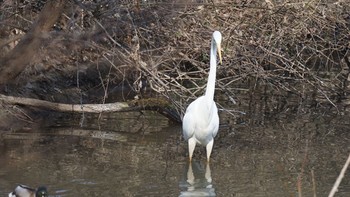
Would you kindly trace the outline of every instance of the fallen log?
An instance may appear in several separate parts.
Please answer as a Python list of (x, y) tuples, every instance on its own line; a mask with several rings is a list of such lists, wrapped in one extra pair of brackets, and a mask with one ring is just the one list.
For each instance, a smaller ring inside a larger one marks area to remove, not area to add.
[(132, 111), (149, 110), (156, 111), (168, 118), (168, 119), (178, 123), (182, 121), (181, 120), (180, 115), (172, 109), (169, 103), (163, 98), (156, 98), (140, 99), (134, 100), (127, 102), (120, 102), (101, 104), (70, 104), (58, 103), (37, 99), (20, 97), (8, 96), (0, 94), (0, 101), (7, 104), (14, 105), (21, 105), (56, 111), (62, 112), (85, 113), (102, 113), (121, 112)]

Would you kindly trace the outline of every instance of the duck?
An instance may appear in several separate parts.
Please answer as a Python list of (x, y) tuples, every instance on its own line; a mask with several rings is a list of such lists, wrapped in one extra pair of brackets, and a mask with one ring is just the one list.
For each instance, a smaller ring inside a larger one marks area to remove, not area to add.
[(41, 186), (36, 189), (31, 188), (25, 185), (18, 185), (13, 192), (9, 193), (8, 197), (48, 197), (48, 194), (47, 189), (45, 186)]

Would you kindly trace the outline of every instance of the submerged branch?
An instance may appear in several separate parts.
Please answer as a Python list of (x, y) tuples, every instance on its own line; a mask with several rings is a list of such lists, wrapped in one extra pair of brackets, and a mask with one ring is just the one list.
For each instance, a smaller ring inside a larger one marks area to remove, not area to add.
[(332, 188), (331, 193), (330, 191), (329, 197), (333, 197), (335, 193), (336, 193), (341, 182), (349, 165), (350, 165), (350, 153), (348, 157), (348, 158), (341, 171), (333, 187)]

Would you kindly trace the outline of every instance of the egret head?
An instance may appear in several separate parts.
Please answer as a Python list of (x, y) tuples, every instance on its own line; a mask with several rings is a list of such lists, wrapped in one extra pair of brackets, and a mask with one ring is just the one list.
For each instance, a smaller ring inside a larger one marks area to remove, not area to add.
[(219, 31), (215, 31), (213, 34), (213, 39), (215, 42), (216, 48), (217, 46), (217, 51), (219, 55), (219, 59), (221, 65), (222, 63), (221, 50), (221, 46), (222, 36), (220, 32)]

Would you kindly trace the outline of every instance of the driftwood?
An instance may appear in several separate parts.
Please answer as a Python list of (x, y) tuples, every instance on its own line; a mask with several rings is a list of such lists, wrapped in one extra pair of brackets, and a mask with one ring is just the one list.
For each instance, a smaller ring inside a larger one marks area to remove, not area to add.
[(100, 113), (121, 112), (132, 111), (149, 110), (156, 111), (175, 122), (181, 122), (181, 118), (177, 113), (172, 110), (167, 101), (161, 98), (157, 98), (141, 99), (135, 100), (128, 102), (119, 102), (103, 104), (68, 104), (51, 102), (38, 99), (18, 97), (8, 96), (0, 94), (0, 101), (1, 101), (7, 104), (16, 105), (21, 105), (56, 111), (62, 112), (85, 113)]

